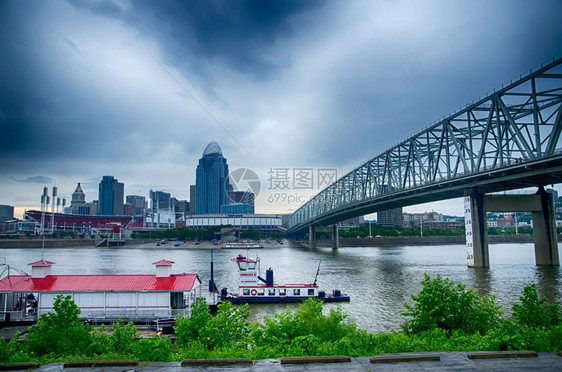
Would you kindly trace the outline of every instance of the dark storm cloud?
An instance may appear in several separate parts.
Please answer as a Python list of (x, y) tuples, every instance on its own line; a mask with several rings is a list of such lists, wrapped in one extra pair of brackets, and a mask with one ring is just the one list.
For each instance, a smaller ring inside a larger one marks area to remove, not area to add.
[(268, 51), (274, 47), (279, 38), (293, 36), (300, 30), (294, 21), (296, 16), (319, 8), (324, 4), (325, 0), (312, 0), (308, 1), (292, 0), (281, 1), (269, 0), (259, 1), (249, 0), (235, 1), (225, 0), (209, 1), (205, 0), (187, 1), (178, 1), (170, 0), (156, 1), (142, 0), (129, 3), (130, 7), (120, 7), (109, 1), (95, 2), (74, 0), (70, 2), (76, 6), (109, 17), (120, 19), (135, 27), (146, 36), (157, 39), (165, 48), (167, 62), (179, 66), (186, 66), (199, 72), (204, 72), (204, 64), (215, 61), (228, 66), (229, 68), (256, 78), (264, 79), (274, 72), (288, 60), (273, 60), (267, 57)]
[(11, 180), (21, 183), (32, 183), (45, 184), (49, 184), (54, 182), (54, 179), (50, 177), (40, 176), (42, 175), (39, 175), (35, 176), (27, 177), (23, 179), (18, 179), (14, 177), (10, 177)]

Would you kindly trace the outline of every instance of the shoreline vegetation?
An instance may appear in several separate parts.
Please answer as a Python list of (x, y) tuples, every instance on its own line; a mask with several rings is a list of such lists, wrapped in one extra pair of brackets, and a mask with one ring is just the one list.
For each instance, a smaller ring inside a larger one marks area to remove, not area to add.
[[(409, 236), (405, 237), (384, 237), (362, 238), (339, 238), (339, 243), (340, 247), (377, 247), (410, 246), (451, 245), (465, 244), (465, 236), (429, 236), (425, 237), (417, 236)], [(95, 248), (100, 239), (83, 239), (79, 238), (75, 239), (34, 239), (23, 238), (19, 239), (0, 239), (0, 249), (19, 248), (69, 248)], [(489, 244), (526, 243), (533, 243), (533, 235), (525, 234), (518, 235), (504, 235), (500, 236), (492, 235), (488, 236)], [(129, 247), (140, 248), (152, 248), (162, 239), (128, 239), (124, 241), (124, 245), (119, 247), (121, 249)], [(209, 241), (205, 241), (198, 245), (194, 245), (189, 240), (179, 247), (175, 247), (172, 242), (160, 248), (181, 249), (201, 249), (220, 248), (220, 245), (214, 245)], [(307, 247), (309, 242), (301, 240), (283, 239), (290, 247)], [(331, 247), (331, 238), (319, 239), (316, 242), (317, 246), (324, 247)], [(279, 245), (274, 243), (263, 247), (266, 248)], [(562, 241), (562, 235), (558, 235), (558, 241)]]
[(412, 295), (413, 305), (405, 305), (404, 320), (400, 330), (378, 333), (370, 333), (361, 329), (338, 307), (326, 311), (320, 301), (312, 299), (302, 303), (294, 312), (288, 307), (284, 312), (264, 317), (262, 322), (249, 322), (249, 305), (234, 306), (229, 302), (220, 304), (216, 312), (212, 314), (204, 299), (198, 299), (193, 307), (190, 318), (180, 317), (176, 322), (174, 338), (160, 336), (141, 337), (133, 323), (124, 324), (121, 320), (109, 327), (94, 328), (79, 319), (80, 311), (69, 296), (57, 295), (54, 306), (54, 312), (42, 315), (36, 326), (30, 327), (25, 335), (16, 334), (10, 341), (0, 338), (0, 363), (36, 362), (42, 364), (82, 360), (119, 360), (135, 358), (140, 361), (178, 361), (188, 359), (246, 358), (253, 360), (297, 357), (346, 355), (351, 357), (408, 352), (496, 351), (532, 350), (539, 352), (557, 352), (562, 350), (562, 313), (558, 304), (549, 302), (546, 297), (540, 297), (534, 284), (526, 285), (517, 303), (512, 304), (512, 315), (505, 318), (493, 296), (481, 295), (463, 285), (438, 276), (432, 279), (426, 274), (422, 282), (423, 288), (418, 294)]

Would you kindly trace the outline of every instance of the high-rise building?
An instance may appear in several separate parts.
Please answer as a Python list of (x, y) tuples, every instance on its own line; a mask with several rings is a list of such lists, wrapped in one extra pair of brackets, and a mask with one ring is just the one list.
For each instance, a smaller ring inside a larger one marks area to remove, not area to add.
[(402, 207), (391, 209), (385, 211), (377, 212), (377, 223), (384, 227), (388, 227), (403, 226), (403, 218)]
[(175, 205), (175, 212), (178, 213), (185, 214), (189, 214), (190, 204), (191, 203), (186, 200), (178, 200), (174, 203)]
[(151, 202), (151, 207), (153, 211), (174, 211), (174, 207), (172, 201), (171, 194), (161, 191), (156, 191), (150, 190), (149, 195)]
[(73, 214), (90, 214), (85, 212), (86, 207), (85, 194), (79, 182), (78, 184), (74, 192), (73, 192), (71, 201), (70, 206), (70, 213)]
[(229, 172), (226, 158), (224, 158), (220, 147), (216, 142), (211, 141), (204, 150), (203, 156), (199, 161), (196, 172), (196, 201), (195, 210), (196, 214), (217, 214), (221, 213), (221, 206), (229, 204), (228, 193), (230, 188), (228, 178)]
[(9, 205), (0, 205), (0, 223), (15, 219), (14, 218), (14, 207)]
[(99, 215), (123, 215), (124, 213), (123, 203), (124, 199), (124, 184), (119, 182), (112, 176), (103, 176), (103, 177), (99, 185), (99, 205), (97, 213)]
[(146, 199), (144, 196), (132, 195), (126, 195), (126, 203), (132, 205), (133, 209), (133, 215), (136, 216), (142, 216), (146, 207)]
[(190, 215), (194, 215), (196, 212), (196, 185), (190, 185), (190, 198), (189, 213)]

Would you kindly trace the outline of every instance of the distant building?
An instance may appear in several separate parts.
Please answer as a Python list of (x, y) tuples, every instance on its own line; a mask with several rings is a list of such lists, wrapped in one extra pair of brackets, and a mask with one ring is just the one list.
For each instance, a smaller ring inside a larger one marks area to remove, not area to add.
[(89, 208), (87, 213), (83, 213), (86, 211), (86, 207), (85, 194), (82, 188), (81, 187), (80, 183), (78, 183), (76, 188), (72, 195), (72, 197), (70, 205), (70, 213), (73, 214), (89, 214)]
[(146, 207), (146, 199), (144, 196), (132, 195), (128, 195), (127, 194), (126, 199), (127, 204), (130, 204), (133, 208), (133, 215), (138, 216), (144, 215), (143, 214)]
[(464, 227), (464, 223), (459, 221), (454, 221), (450, 220), (452, 221), (424, 221), (423, 224), (422, 228), (425, 229), (434, 229), (455, 230), (459, 230), (463, 228)]
[[(233, 210), (242, 210), (246, 212), (240, 212), (238, 213), (251, 214), (255, 214), (255, 204), (254, 206), (255, 195), (252, 191), (228, 191), (229, 200), (230, 204), (222, 207), (222, 213), (231, 214)], [(230, 207), (230, 205), (238, 205), (235, 207)]]
[(235, 229), (244, 230), (251, 228), (259, 229), (263, 231), (279, 231), (279, 229), (282, 225), (282, 215), (252, 214), (254, 215), (224, 216), (226, 215), (197, 215), (186, 219), (186, 227), (195, 229), (202, 228), (207, 228), (213, 226), (230, 226)]
[(443, 222), (444, 218), (442, 214), (431, 211), (433, 212), (415, 213), (403, 213), (403, 228), (414, 228), (419, 226), (423, 220), (424, 228), (427, 222)]
[(230, 203), (227, 192), (230, 190), (228, 177), (229, 173), (226, 157), (224, 158), (220, 147), (216, 142), (211, 141), (204, 150), (203, 156), (199, 161), (196, 172), (196, 201), (195, 210), (196, 214), (216, 214), (221, 213), (221, 207)]
[(5, 205), (0, 205), (0, 223), (3, 223), (7, 221), (14, 220), (14, 208), (13, 206)]
[(190, 198), (189, 213), (190, 215), (194, 215), (196, 212), (196, 185), (190, 185)]
[(177, 200), (175, 203), (175, 211), (176, 213), (185, 214), (189, 214), (190, 204), (191, 203), (186, 200)]
[(254, 206), (252, 202), (252, 204), (242, 203), (232, 203), (227, 205), (223, 205), (221, 209), (223, 214), (229, 215), (246, 214), (254, 214), (255, 212)]
[(174, 211), (171, 198), (171, 194), (161, 191), (156, 191), (150, 190), (149, 195), (151, 202), (151, 209), (154, 211)]
[(99, 207), (96, 215), (107, 216), (124, 215), (123, 203), (124, 199), (124, 184), (118, 182), (118, 180), (111, 176), (103, 176), (103, 177), (99, 185)]
[(400, 206), (399, 208), (389, 209), (391, 210), (382, 211), (377, 213), (377, 221), (379, 225), (384, 227), (388, 227), (403, 226), (403, 216), (402, 209)]

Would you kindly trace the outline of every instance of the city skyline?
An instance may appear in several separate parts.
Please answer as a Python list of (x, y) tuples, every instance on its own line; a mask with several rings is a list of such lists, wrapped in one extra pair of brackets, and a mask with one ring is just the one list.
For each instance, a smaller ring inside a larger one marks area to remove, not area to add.
[[(216, 140), (228, 156), (231, 169), (250, 168), (261, 178), (262, 189), (256, 200), (256, 210), (265, 213), (288, 213), (298, 208), (308, 197), (320, 191), (316, 182), (310, 189), (289, 188), (293, 203), (267, 201), (274, 192), (272, 175), (304, 169), (335, 169), (338, 177), (409, 136), (545, 62), (562, 56), (562, 4), (558, 1), (528, 2), (524, 1), (394, 2), (353, 1), (349, 2), (300, 1), (266, 2), (236, 1), (231, 2), (27, 1), (0, 0), (0, 85), (3, 90), (0, 105), (0, 204), (13, 205), (17, 217), (26, 209), (39, 209), (42, 186), (58, 186), (59, 194), (69, 199), (78, 182), (92, 200), (103, 175), (111, 174), (126, 186), (123, 194), (148, 196), (150, 190), (160, 190), (189, 201), (189, 186), (195, 184), (195, 166), (205, 144)], [(463, 214), (461, 201), (442, 202), (433, 208), (447, 214)], [(403, 211), (433, 209), (413, 206)]]

